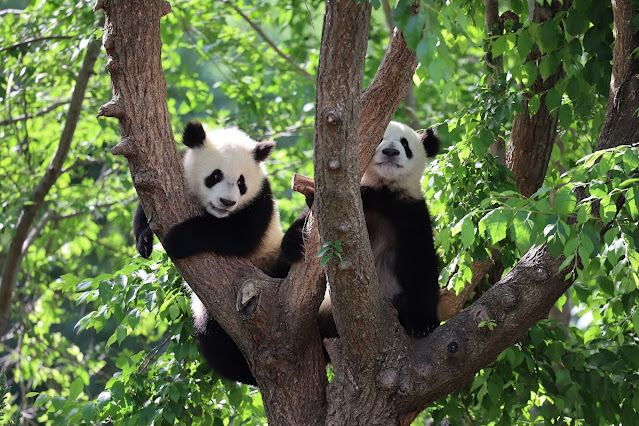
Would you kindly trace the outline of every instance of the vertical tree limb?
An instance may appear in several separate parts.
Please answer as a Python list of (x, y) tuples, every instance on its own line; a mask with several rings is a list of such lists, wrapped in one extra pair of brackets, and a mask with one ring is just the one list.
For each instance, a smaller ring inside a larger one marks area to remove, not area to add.
[(81, 111), (88, 82), (93, 72), (93, 68), (100, 51), (100, 45), (92, 40), (87, 47), (82, 64), (77, 76), (65, 122), (56, 151), (43, 175), (34, 190), (29, 204), (25, 204), (22, 212), (19, 217), (15, 227), (15, 233), (10, 244), (0, 280), (0, 335), (4, 334), (10, 315), (11, 299), (23, 256), (22, 248), (39, 210), (43, 203), (45, 198), (60, 175), (63, 164), (68, 154)]
[[(516, 114), (513, 124), (509, 143), (506, 154), (506, 164), (513, 172), (517, 180), (517, 185), (522, 195), (527, 197), (533, 194), (542, 184), (546, 174), (553, 145), (558, 122), (558, 112), (551, 115), (546, 106), (546, 92), (556, 84), (565, 74), (561, 65), (556, 72), (544, 81), (539, 73), (531, 89), (533, 93), (541, 97), (539, 110), (531, 116), (528, 107), (528, 98), (524, 97), (523, 103), (524, 111)], [(536, 2), (533, 17), (533, 22), (545, 22), (559, 12), (568, 9), (572, 2), (567, 0), (560, 3), (559, 0), (553, 0), (550, 6), (542, 6)], [(529, 55), (528, 60), (535, 60), (540, 55), (538, 50)]]
[(602, 127), (596, 149), (605, 149), (623, 144), (631, 144), (639, 141), (639, 118), (637, 114), (639, 107), (639, 58), (636, 53), (632, 55), (633, 51), (639, 46), (639, 36), (634, 23), (639, 12), (639, 5), (631, 0), (617, 0), (612, 2), (614, 21), (615, 41), (613, 54), (614, 58), (607, 111)]

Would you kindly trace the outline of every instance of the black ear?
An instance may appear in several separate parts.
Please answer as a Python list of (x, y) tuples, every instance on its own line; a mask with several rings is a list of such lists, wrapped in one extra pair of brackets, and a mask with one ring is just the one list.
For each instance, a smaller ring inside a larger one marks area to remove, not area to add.
[(275, 142), (271, 141), (265, 142), (258, 142), (253, 152), (254, 159), (258, 162), (262, 162), (266, 160), (270, 155), (272, 151), (275, 146)]
[(434, 157), (439, 152), (440, 140), (437, 136), (435, 131), (431, 128), (427, 128), (425, 132), (420, 135), (420, 140), (422, 143), (428, 157)]
[(183, 136), (182, 140), (184, 144), (190, 148), (196, 148), (203, 145), (203, 143), (206, 137), (206, 134), (202, 125), (200, 122), (194, 120), (186, 124), (183, 131)]

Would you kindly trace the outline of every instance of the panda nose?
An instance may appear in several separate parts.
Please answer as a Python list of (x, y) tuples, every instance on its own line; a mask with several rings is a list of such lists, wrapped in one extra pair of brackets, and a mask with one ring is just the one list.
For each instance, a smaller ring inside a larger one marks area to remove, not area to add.
[(387, 156), (390, 157), (398, 156), (400, 154), (399, 150), (398, 150), (394, 148), (386, 148), (382, 150), (382, 153)]
[(219, 201), (226, 207), (231, 207), (236, 204), (236, 201), (228, 200), (229, 199), (220, 198)]

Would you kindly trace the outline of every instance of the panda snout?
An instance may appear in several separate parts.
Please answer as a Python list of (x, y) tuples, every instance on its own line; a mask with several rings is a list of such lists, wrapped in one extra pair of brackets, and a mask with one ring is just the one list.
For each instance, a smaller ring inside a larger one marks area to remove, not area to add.
[(394, 157), (399, 155), (400, 154), (399, 150), (398, 150), (394, 148), (386, 148), (382, 150), (382, 153), (388, 157)]
[(231, 207), (235, 205), (236, 203), (236, 201), (230, 200), (224, 198), (220, 198), (219, 200), (221, 204), (225, 206), (226, 207)]

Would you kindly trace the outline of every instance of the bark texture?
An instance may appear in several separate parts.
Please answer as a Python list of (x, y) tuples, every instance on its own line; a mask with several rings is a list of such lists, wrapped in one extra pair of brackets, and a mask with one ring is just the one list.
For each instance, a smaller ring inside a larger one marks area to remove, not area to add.
[(4, 334), (8, 323), (12, 304), (11, 300), (24, 252), (23, 247), (38, 213), (44, 202), (45, 198), (62, 172), (62, 167), (69, 151), (80, 115), (89, 79), (93, 72), (94, 65), (100, 51), (100, 45), (94, 42), (90, 42), (87, 47), (82, 64), (77, 76), (65, 122), (56, 151), (47, 168), (34, 190), (29, 203), (25, 205), (19, 217), (15, 227), (15, 233), (10, 243), (0, 279), (0, 335)]
[(639, 58), (631, 53), (639, 46), (639, 34), (633, 25), (633, 20), (639, 12), (639, 5), (631, 0), (617, 0), (612, 2), (614, 21), (615, 42), (613, 55), (614, 57), (608, 105), (605, 118), (596, 148), (597, 150), (610, 148), (616, 146), (637, 143), (639, 139), (639, 118), (637, 114), (639, 107)]
[[(531, 89), (533, 94), (541, 94), (541, 100), (539, 109), (534, 115), (530, 116), (527, 96), (522, 102), (524, 111), (516, 114), (513, 124), (509, 143), (506, 154), (506, 164), (513, 172), (517, 180), (517, 185), (522, 195), (527, 197), (533, 194), (543, 183), (551, 154), (558, 122), (558, 112), (551, 114), (547, 109), (545, 100), (547, 91), (555, 85), (565, 74), (561, 65), (554, 74), (543, 80), (539, 74)], [(559, 12), (568, 9), (572, 1), (566, 0), (560, 3), (559, 0), (553, 0), (550, 6), (542, 6), (536, 2), (533, 17), (534, 22), (545, 22)], [(541, 53), (537, 50), (529, 55), (528, 60), (538, 60)]]

